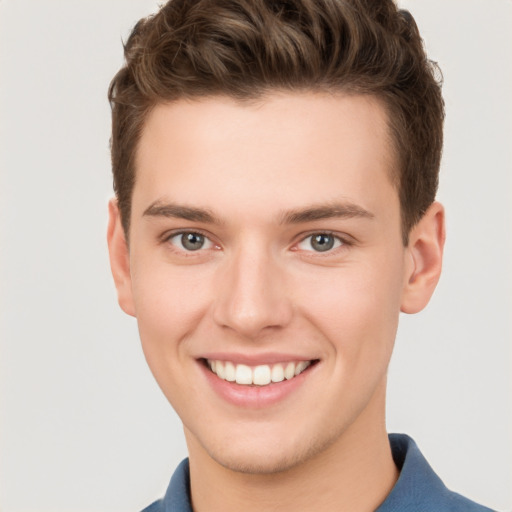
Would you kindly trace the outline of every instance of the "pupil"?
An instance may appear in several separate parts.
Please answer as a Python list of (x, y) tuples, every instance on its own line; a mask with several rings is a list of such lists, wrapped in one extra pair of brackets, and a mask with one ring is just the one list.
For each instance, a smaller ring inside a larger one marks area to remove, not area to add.
[(188, 233), (182, 235), (182, 245), (187, 249), (192, 251), (200, 249), (204, 244), (204, 236), (196, 233)]
[(312, 241), (311, 244), (313, 248), (317, 251), (321, 252), (330, 250), (334, 245), (334, 239), (331, 235), (323, 234), (319, 234), (312, 237)]

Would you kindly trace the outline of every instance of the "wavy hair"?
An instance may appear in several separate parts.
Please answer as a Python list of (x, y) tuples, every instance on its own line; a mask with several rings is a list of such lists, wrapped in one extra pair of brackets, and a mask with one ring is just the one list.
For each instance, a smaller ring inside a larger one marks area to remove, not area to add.
[(400, 198), (403, 241), (407, 244), (408, 234), (435, 199), (442, 148), (444, 107), (441, 91), (441, 75), (436, 64), (428, 60), (416, 23), (408, 11), (398, 9), (393, 0), (169, 0), (156, 14), (140, 20), (135, 26), (124, 46), (125, 63), (112, 80), (108, 95), (112, 110), (111, 149), (114, 189), (119, 202), (124, 231), (128, 237), (132, 193), (136, 178), (135, 154), (148, 112), (157, 104), (185, 98), (191, 99), (213, 95), (225, 95), (241, 101), (259, 98), (272, 91), (330, 91), (372, 95), (380, 100), (386, 110), (397, 168), (391, 172)]

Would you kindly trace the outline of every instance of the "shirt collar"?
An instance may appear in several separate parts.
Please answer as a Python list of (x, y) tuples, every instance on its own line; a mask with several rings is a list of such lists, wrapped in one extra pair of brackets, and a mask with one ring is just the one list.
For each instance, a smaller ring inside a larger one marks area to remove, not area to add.
[[(413, 510), (435, 510), (439, 512), (447, 510), (447, 504), (456, 496), (447, 489), (425, 459), (414, 441), (405, 434), (390, 434), (389, 438), (394, 461), (400, 471), (400, 476), (391, 492), (375, 512), (393, 512)], [(180, 463), (172, 477), (163, 502), (162, 510), (166, 512), (192, 512), (190, 497), (190, 476), (188, 458)]]
[(192, 509), (190, 497), (190, 478), (189, 463), (188, 458), (182, 461), (176, 469), (171, 479), (163, 501), (163, 512), (193, 512)]
[(405, 434), (390, 434), (389, 438), (394, 461), (400, 472), (399, 479), (386, 499), (376, 512), (394, 512), (402, 510), (419, 510), (426, 506), (428, 510), (444, 511), (447, 497), (450, 493), (428, 463), (413, 440)]

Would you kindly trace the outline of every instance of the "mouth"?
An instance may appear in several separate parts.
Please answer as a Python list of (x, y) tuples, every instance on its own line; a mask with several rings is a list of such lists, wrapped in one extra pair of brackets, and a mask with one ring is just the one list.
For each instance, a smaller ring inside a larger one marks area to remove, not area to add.
[(245, 364), (238, 364), (232, 361), (212, 359), (202, 359), (203, 364), (214, 374), (221, 380), (234, 383), (243, 386), (252, 386), (263, 387), (294, 379), (309, 368), (318, 363), (319, 360), (311, 360), (291, 361), (269, 364), (262, 364), (254, 366), (250, 366)]

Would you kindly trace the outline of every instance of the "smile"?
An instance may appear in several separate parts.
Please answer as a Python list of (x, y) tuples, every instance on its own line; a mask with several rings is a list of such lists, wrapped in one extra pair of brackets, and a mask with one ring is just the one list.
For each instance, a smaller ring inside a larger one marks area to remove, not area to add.
[(211, 371), (215, 374), (222, 380), (230, 382), (235, 382), (240, 385), (251, 386), (266, 386), (272, 383), (278, 383), (283, 381), (292, 379), (300, 374), (313, 364), (314, 361), (294, 361), (269, 365), (265, 364), (256, 366), (250, 366), (243, 364), (237, 364), (229, 361), (213, 360), (207, 359), (206, 362)]

